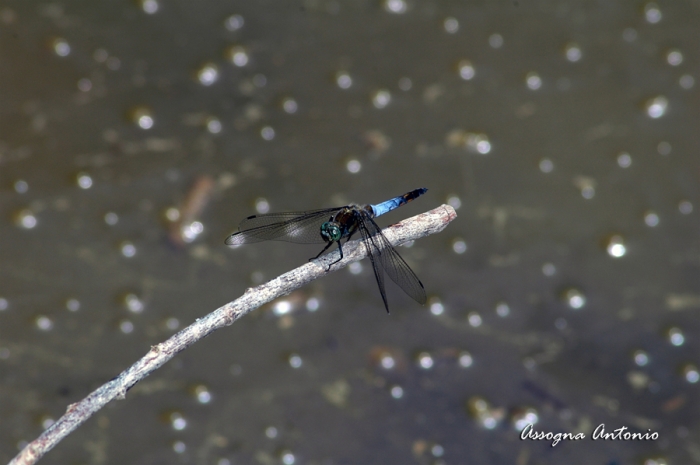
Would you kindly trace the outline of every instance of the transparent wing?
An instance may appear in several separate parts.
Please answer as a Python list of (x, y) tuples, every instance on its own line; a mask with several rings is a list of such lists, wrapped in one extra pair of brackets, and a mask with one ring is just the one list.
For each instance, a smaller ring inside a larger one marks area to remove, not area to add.
[(372, 263), (381, 294), (388, 312), (388, 307), (385, 293), (382, 269), (408, 295), (421, 304), (425, 304), (427, 300), (425, 290), (419, 279), (382, 233), (378, 225), (367, 215), (362, 215), (360, 229)]
[(229, 236), (224, 243), (228, 245), (240, 245), (269, 240), (277, 240), (303, 244), (324, 243), (325, 241), (320, 234), (320, 228), (322, 224), (330, 219), (340, 208), (308, 211), (266, 214), (251, 216), (240, 222), (239, 231)]

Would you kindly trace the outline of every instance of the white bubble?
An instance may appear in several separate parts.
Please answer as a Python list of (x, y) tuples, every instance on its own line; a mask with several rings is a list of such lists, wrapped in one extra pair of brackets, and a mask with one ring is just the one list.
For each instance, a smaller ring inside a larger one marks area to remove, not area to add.
[(404, 395), (404, 391), (402, 387), (400, 386), (392, 386), (390, 390), (390, 392), (391, 396), (395, 399), (399, 399), (403, 397)]
[(623, 257), (626, 253), (626, 247), (623, 240), (622, 236), (614, 235), (609, 240), (606, 248), (607, 252), (611, 257), (618, 258)]
[(255, 202), (255, 208), (258, 213), (263, 214), (268, 213), (270, 209), (270, 205), (266, 198), (258, 198)]
[(683, 55), (679, 50), (675, 49), (668, 51), (666, 58), (669, 65), (674, 66), (679, 66), (683, 61)]
[(668, 99), (663, 96), (658, 96), (652, 99), (651, 99), (646, 102), (646, 112), (649, 117), (656, 119), (662, 117), (666, 112), (668, 108)]
[(504, 41), (503, 37), (500, 34), (496, 33), (490, 36), (488, 40), (491, 47), (495, 49), (501, 48), (503, 45)]
[(411, 79), (407, 77), (404, 77), (400, 78), (398, 83), (399, 89), (403, 91), (407, 91), (411, 89), (413, 84)]
[(33, 229), (38, 223), (37, 219), (32, 211), (28, 209), (24, 209), (19, 212), (16, 216), (15, 223), (20, 227), (26, 229)]
[(380, 358), (379, 363), (380, 361), (380, 366), (384, 369), (389, 370), (393, 369), (396, 365), (396, 361), (392, 355), (388, 353), (384, 353)]
[(209, 117), (206, 122), (206, 127), (208, 131), (212, 134), (217, 134), (221, 132), (222, 130), (222, 125), (221, 121), (217, 118), (213, 117)]
[(228, 58), (235, 66), (239, 67), (243, 67), (247, 65), (249, 61), (248, 53), (245, 47), (239, 46), (233, 46), (228, 49), (227, 54)]
[(665, 156), (669, 155), (671, 153), (672, 149), (672, 148), (671, 144), (665, 141), (661, 141), (657, 146), (657, 151), (660, 155)]
[(61, 38), (57, 38), (53, 40), (52, 45), (55, 54), (61, 57), (65, 57), (69, 55), (71, 51), (71, 48), (69, 44), (65, 39)]
[(77, 183), (80, 188), (84, 189), (88, 189), (93, 186), (93, 181), (89, 174), (83, 173), (79, 173), (77, 176)]
[(660, 221), (659, 217), (656, 213), (652, 211), (649, 211), (645, 213), (644, 217), (644, 221), (646, 225), (650, 227), (657, 227)]
[(464, 240), (460, 239), (455, 239), (452, 244), (453, 251), (457, 254), (463, 254), (467, 251), (468, 247), (466, 242)]
[(403, 0), (384, 0), (384, 9), (388, 12), (395, 14), (404, 14), (407, 10), (407, 3)]
[(438, 299), (432, 299), (430, 305), (429, 309), (431, 313), (432, 314), (436, 316), (442, 315), (443, 314), (445, 310), (444, 306), (440, 300)]
[(295, 369), (299, 368), (302, 366), (303, 362), (302, 358), (299, 355), (295, 354), (291, 354), (288, 359), (288, 361), (291, 367)]
[(679, 80), (679, 84), (682, 88), (686, 90), (690, 89), (694, 86), (695, 80), (692, 75), (687, 74), (685, 74), (681, 76)]
[(275, 131), (272, 127), (268, 126), (266, 126), (261, 129), (260, 133), (262, 138), (267, 141), (271, 141), (275, 136)]
[(565, 291), (564, 295), (564, 299), (571, 309), (577, 310), (584, 307), (586, 303), (586, 299), (584, 295), (577, 289), (572, 288)]
[(86, 78), (82, 78), (78, 81), (77, 85), (78, 89), (83, 92), (87, 92), (91, 90), (92, 88), (92, 82), (90, 79)]
[(556, 268), (554, 264), (550, 263), (544, 263), (542, 267), (542, 271), (544, 275), (549, 277), (554, 275), (556, 272)]
[(219, 70), (217, 65), (213, 63), (205, 63), (197, 72), (197, 78), (202, 85), (206, 86), (210, 86), (218, 80), (219, 76)]
[(458, 64), (458, 69), (460, 77), (464, 80), (472, 80), (475, 76), (475, 69), (472, 63), (468, 60), (461, 60)]
[(336, 76), (336, 82), (338, 86), (342, 89), (347, 89), (351, 87), (352, 83), (352, 79), (350, 75), (346, 72), (339, 72)]
[(358, 160), (354, 159), (352, 159), (347, 162), (346, 167), (347, 171), (354, 174), (359, 173), (361, 169), (361, 164)]
[(142, 0), (141, 2), (141, 6), (144, 12), (148, 14), (154, 14), (158, 11), (159, 7), (159, 4), (157, 0)]
[(686, 215), (692, 213), (693, 209), (693, 207), (692, 203), (686, 200), (680, 202), (678, 207), (680, 212), (681, 213)]
[(296, 113), (298, 109), (298, 105), (296, 101), (292, 98), (285, 98), (282, 103), (283, 110), (288, 114), (292, 114)]
[(651, 3), (646, 4), (644, 8), (645, 18), (648, 23), (655, 24), (662, 20), (662, 14), (657, 4), (652, 2)]
[(553, 171), (554, 167), (553, 163), (550, 159), (546, 158), (540, 159), (539, 168), (543, 173), (549, 173)]
[(633, 356), (635, 364), (641, 367), (642, 366), (646, 366), (649, 362), (649, 357), (647, 353), (641, 350), (638, 350), (634, 352)]
[(474, 327), (478, 327), (482, 325), (483, 322), (481, 316), (476, 312), (470, 312), (467, 317), (468, 323), (469, 321), (470, 326)]
[(41, 315), (43, 316), (38, 316), (35, 321), (36, 327), (42, 331), (48, 331), (52, 329), (53, 327), (53, 322), (49, 317), (45, 316)]
[(531, 72), (527, 74), (526, 79), (526, 83), (528, 88), (532, 90), (536, 90), (540, 89), (542, 85), (542, 81), (539, 75), (535, 72)]
[(113, 226), (117, 224), (119, 219), (117, 214), (113, 212), (109, 212), (104, 215), (104, 220), (107, 225)]
[(143, 114), (138, 116), (136, 121), (138, 126), (143, 129), (147, 130), (153, 127), (154, 123), (154, 121), (153, 117), (149, 114)]
[(132, 322), (128, 320), (122, 320), (119, 324), (119, 328), (121, 332), (125, 334), (129, 334), (133, 332), (134, 328), (134, 326)]
[(225, 20), (224, 24), (226, 29), (230, 31), (235, 31), (243, 27), (245, 22), (243, 17), (239, 14), (235, 14), (230, 16)]
[(434, 360), (430, 353), (426, 352), (421, 352), (417, 357), (418, 366), (423, 369), (427, 370), (432, 368), (434, 365)]
[(685, 338), (681, 330), (677, 326), (669, 329), (668, 333), (668, 337), (671, 344), (675, 346), (680, 346), (684, 344)]
[(446, 202), (446, 203), (452, 207), (456, 210), (458, 210), (461, 206), (461, 199), (456, 195), (451, 195), (447, 197)]
[(22, 180), (17, 180), (14, 184), (14, 190), (18, 193), (23, 194), (27, 192), (29, 188), (28, 184), (26, 181)]
[(575, 62), (579, 61), (582, 57), (582, 52), (577, 43), (571, 43), (566, 46), (565, 50), (566, 58), (571, 62)]
[(78, 311), (79, 310), (81, 305), (79, 300), (78, 302), (78, 300), (74, 298), (71, 298), (66, 301), (66, 307), (69, 311), (74, 312)]
[(351, 274), (356, 275), (360, 274), (362, 272), (363, 268), (362, 264), (359, 262), (353, 262), (348, 266), (348, 270), (349, 270)]
[(136, 295), (132, 293), (124, 295), (124, 303), (126, 307), (130, 312), (135, 313), (139, 313), (143, 312), (144, 308), (144, 304), (142, 300)]
[(443, 26), (444, 24), (444, 28), (447, 33), (452, 34), (456, 33), (459, 29), (459, 23), (457, 19), (453, 17), (449, 17), (444, 20)]
[(459, 365), (464, 368), (472, 367), (473, 363), (473, 359), (472, 355), (468, 352), (465, 351), (460, 353), (458, 360)]
[(387, 89), (383, 89), (378, 91), (373, 95), (372, 100), (373, 105), (378, 109), (382, 109), (389, 105), (391, 101), (391, 94)]
[(496, 312), (498, 316), (503, 318), (508, 316), (509, 315), (511, 310), (510, 309), (509, 305), (505, 302), (500, 302), (496, 304)]
[(309, 312), (314, 312), (318, 310), (320, 306), (320, 302), (318, 298), (312, 297), (313, 298), (309, 298), (306, 302), (306, 307)]
[(135, 256), (137, 251), (135, 245), (129, 241), (125, 241), (120, 245), (120, 249), (123, 256), (127, 258), (131, 258)]
[(626, 152), (621, 152), (617, 157), (617, 161), (618, 165), (622, 168), (627, 168), (631, 166), (632, 162), (632, 160), (630, 154)]
[(197, 237), (203, 233), (204, 227), (202, 223), (198, 221), (194, 221), (181, 227), (181, 236), (184, 242), (189, 243), (193, 242)]

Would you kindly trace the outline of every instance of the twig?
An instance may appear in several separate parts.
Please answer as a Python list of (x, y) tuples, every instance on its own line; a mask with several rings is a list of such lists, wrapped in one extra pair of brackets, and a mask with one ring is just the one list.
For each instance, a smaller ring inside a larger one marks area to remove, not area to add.
[[(178, 353), (215, 330), (231, 324), (249, 312), (274, 299), (287, 294), (309, 282), (328, 274), (326, 265), (338, 259), (339, 254), (337, 250), (282, 275), (264, 284), (247, 290), (242, 297), (228, 303), (180, 331), (164, 342), (152, 347), (146, 355), (116, 378), (103, 385), (79, 402), (69, 405), (64, 415), (35, 440), (27, 445), (10, 463), (10, 465), (29, 465), (35, 463), (61, 440), (97, 411), (114, 398), (123, 399), (128, 390)], [(416, 216), (382, 230), (392, 244), (397, 245), (442, 231), (457, 216), (453, 208), (446, 204), (433, 210)], [(366, 248), (360, 245), (360, 241), (350, 241), (347, 245), (343, 245), (344, 259), (332, 267), (332, 271), (342, 268), (355, 261), (363, 259), (366, 255)]]

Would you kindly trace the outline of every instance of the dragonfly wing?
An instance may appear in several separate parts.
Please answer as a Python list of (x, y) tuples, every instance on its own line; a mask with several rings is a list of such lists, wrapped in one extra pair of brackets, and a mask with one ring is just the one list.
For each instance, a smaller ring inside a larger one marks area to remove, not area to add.
[(364, 228), (367, 232), (362, 235), (368, 235), (371, 244), (371, 248), (376, 255), (374, 260), (378, 262), (390, 278), (393, 281), (412, 298), (421, 304), (425, 304), (427, 299), (424, 287), (418, 278), (408, 265), (382, 233), (378, 225), (368, 216), (364, 216), (362, 223)]
[(373, 240), (366, 227), (360, 222), (359, 229), (363, 239), (363, 243), (367, 251), (367, 254), (371, 262), (375, 276), (387, 313), (390, 313), (386, 296), (384, 282), (384, 274), (381, 266), (379, 263), (379, 256), (381, 251), (377, 246), (378, 244)]
[(230, 235), (224, 242), (228, 245), (240, 245), (269, 240), (276, 240), (306, 244), (321, 243), (325, 242), (320, 233), (320, 228), (323, 223), (329, 220), (334, 213), (338, 211), (338, 208), (308, 211), (264, 214), (252, 216), (245, 219), (239, 224), (239, 232)]

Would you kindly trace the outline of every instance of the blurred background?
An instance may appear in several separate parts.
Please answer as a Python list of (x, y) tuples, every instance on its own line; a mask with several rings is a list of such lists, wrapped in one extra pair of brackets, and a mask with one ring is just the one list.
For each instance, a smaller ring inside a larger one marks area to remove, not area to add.
[[(700, 462), (700, 355), (699, 127), (698, 86), (699, 1), (531, 1), (307, 0), (284, 2), (151, 0), (49, 1), (7, 0), (0, 4), (0, 461), (8, 460), (75, 402), (128, 367), (154, 345), (252, 287), (304, 263), (321, 248), (271, 242), (230, 249), (222, 242), (250, 214), (379, 202), (421, 186), (428, 194), (378, 220), (382, 227), (448, 202), (459, 215), (443, 232), (398, 249), (425, 285), (430, 301), (422, 308), (388, 281), (389, 316), (385, 311), (368, 261), (341, 270), (255, 312), (189, 348), (129, 392), (126, 400), (112, 402), (50, 452), (41, 463), (100, 464), (496, 464), (587, 463), (610, 464), (683, 464)], [(633, 432), (659, 432), (657, 441), (590, 441), (590, 434), (603, 422), (607, 433), (623, 425)], [(585, 442), (520, 441), (519, 430), (531, 422), (537, 430), (587, 434)]]

